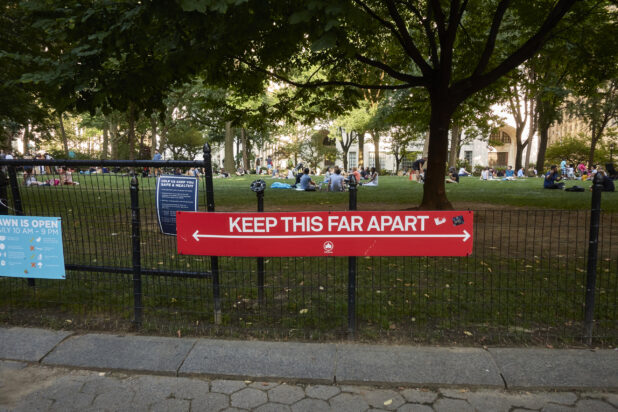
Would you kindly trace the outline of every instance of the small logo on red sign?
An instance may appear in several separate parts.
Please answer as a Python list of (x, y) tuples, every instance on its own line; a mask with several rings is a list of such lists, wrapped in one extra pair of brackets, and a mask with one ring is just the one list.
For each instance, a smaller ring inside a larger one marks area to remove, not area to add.
[(331, 241), (327, 241), (323, 243), (324, 253), (333, 253), (334, 245)]

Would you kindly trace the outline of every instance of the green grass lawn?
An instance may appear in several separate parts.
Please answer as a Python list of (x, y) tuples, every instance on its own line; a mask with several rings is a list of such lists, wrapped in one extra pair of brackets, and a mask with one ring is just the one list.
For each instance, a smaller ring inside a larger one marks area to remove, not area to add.
[[(375, 257), (358, 259), (357, 292), (358, 338), (371, 340), (380, 339), (446, 343), (577, 343), (582, 330), (590, 192), (568, 192), (542, 189), (542, 179), (482, 182), (476, 178), (463, 178), (459, 185), (447, 185), (448, 196), (456, 208), (476, 210), (473, 256), (467, 258)], [(261, 307), (257, 301), (256, 258), (220, 258), (223, 325), (213, 326), (211, 279), (182, 279), (157, 276), (143, 276), (144, 331), (165, 334), (188, 333), (206, 335), (224, 333), (239, 336), (269, 336), (281, 338), (328, 339), (344, 337), (347, 326), (347, 258), (265, 258), (265, 304)], [(131, 267), (131, 219), (128, 176), (74, 176), (79, 186), (20, 188), (26, 215), (62, 216), (66, 263)], [(69, 272), (66, 281), (37, 280), (36, 288), (28, 287), (23, 279), (0, 278), (0, 319), (11, 324), (42, 324), (63, 327), (122, 330), (131, 328), (133, 297), (131, 274)], [(141, 260), (143, 268), (205, 272), (211, 270), (209, 257), (178, 256), (174, 237), (160, 234), (154, 211), (155, 178), (140, 178), (141, 233)], [(597, 288), (596, 330), (600, 345), (616, 344), (618, 292), (618, 214), (605, 212), (602, 217)], [(400, 210), (417, 206), (421, 202), (423, 186), (404, 177), (384, 176), (377, 187), (359, 187), (358, 210)], [(347, 210), (349, 194), (270, 189), (273, 179), (266, 178), (265, 210)], [(223, 211), (250, 211), (256, 208), (256, 195), (248, 189), (256, 175), (214, 180), (216, 209)], [(617, 193), (603, 193), (603, 210), (618, 212)], [(204, 180), (200, 182), (200, 210), (205, 210)], [(566, 186), (577, 184), (588, 188), (590, 184), (574, 181)]]
[[(513, 181), (482, 181), (475, 177), (463, 177), (459, 184), (446, 184), (447, 196), (455, 208), (468, 209), (491, 209), (494, 204), (501, 208), (512, 206), (519, 208), (581, 210), (590, 209), (591, 201), (590, 182), (566, 181), (566, 187), (577, 185), (585, 188), (586, 192), (569, 192), (543, 189), (543, 178), (530, 178)], [(398, 176), (381, 176), (379, 187), (358, 187), (358, 210), (405, 209), (418, 206), (421, 202), (423, 194), (423, 185)], [(292, 181), (262, 177), (267, 182), (267, 189), (265, 193), (265, 209), (273, 211), (286, 210), (346, 210), (348, 205), (348, 194), (327, 192), (303, 192), (285, 189), (271, 189), (270, 185), (275, 181), (290, 183)], [(247, 211), (256, 208), (256, 197), (249, 187), (252, 181), (258, 179), (256, 175), (214, 178), (215, 208), (227, 211), (240, 210)], [(83, 176), (75, 177), (83, 185), (69, 189), (77, 192), (84, 191), (119, 190), (118, 196), (128, 196), (129, 178), (118, 176)], [(602, 197), (602, 209), (607, 212), (618, 212), (618, 192), (603, 192)], [(155, 179), (139, 177), (140, 191), (150, 192), (147, 196), (141, 195), (144, 202), (154, 202)], [(200, 180), (200, 204), (205, 204), (205, 188), (204, 179)], [(323, 176), (312, 177), (317, 182), (323, 181)], [(75, 197), (80, 198), (78, 192)]]
[[(455, 208), (486, 209), (491, 205), (512, 206), (535, 209), (541, 208), (577, 210), (589, 209), (591, 201), (590, 182), (566, 181), (567, 188), (574, 185), (587, 188), (585, 192), (569, 192), (543, 189), (543, 180), (539, 178), (531, 178), (514, 181), (481, 181), (475, 177), (461, 178), (460, 184), (446, 184), (447, 195)], [(423, 185), (409, 180), (405, 177), (389, 176), (381, 176), (378, 187), (358, 187), (358, 207), (361, 211), (365, 205), (368, 211), (383, 207), (395, 209), (404, 209), (417, 206), (421, 203), (423, 192)], [(268, 188), (265, 195), (265, 208), (282, 208), (286, 206), (308, 210), (330, 208), (343, 210), (347, 208), (348, 197), (347, 193), (330, 193), (324, 192), (310, 193), (279, 189), (270, 189), (271, 183), (277, 180), (266, 177)], [(214, 180), (216, 205), (231, 210), (236, 207), (251, 207), (255, 197), (249, 191), (249, 185), (257, 176), (246, 176)], [(604, 193), (602, 206), (605, 211), (614, 212), (618, 211), (618, 192)], [(315, 177), (314, 181), (322, 181), (322, 177)]]

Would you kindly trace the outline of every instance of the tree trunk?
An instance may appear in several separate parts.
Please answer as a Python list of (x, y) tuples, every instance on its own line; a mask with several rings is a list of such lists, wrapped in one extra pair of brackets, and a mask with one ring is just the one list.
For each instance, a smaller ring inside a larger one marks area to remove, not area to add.
[[(354, 132), (347, 133), (344, 131), (342, 132), (341, 133), (341, 140), (339, 140), (340, 145), (342, 150), (342, 159), (343, 167), (344, 171), (348, 171), (348, 157), (349, 149), (351, 145), (353, 137), (352, 134)], [(344, 137), (345, 135), (346, 139), (344, 141)]]
[(149, 158), (153, 157), (157, 147), (156, 141), (157, 131), (157, 119), (155, 115), (153, 114), (150, 119), (151, 131), (151, 144), (149, 152)]
[(135, 111), (132, 104), (130, 104), (128, 114), (128, 134), (127, 132), (129, 151), (129, 160), (135, 160), (135, 155), (134, 151), (135, 149), (135, 120), (136, 122), (135, 115)]
[(159, 153), (163, 156), (166, 148), (167, 140), (167, 130), (168, 130), (167, 126), (165, 126), (161, 128), (160, 133), (160, 137), (159, 141), (158, 148)]
[(421, 157), (427, 158), (428, 156), (429, 148), (430, 136), (430, 132), (427, 132), (426, 135), (424, 143), (423, 154), (423, 156)]
[(532, 140), (535, 134), (531, 134), (528, 138), (526, 149), (525, 159), (524, 164), (524, 169), (527, 170), (529, 166), (530, 162), (531, 150), (532, 144)]
[(543, 126), (539, 125), (539, 145), (536, 166), (536, 168), (539, 173), (544, 173), (544, 168), (545, 156), (548, 140), (548, 127)]
[(224, 150), (225, 154), (224, 163), (224, 168), (226, 172), (231, 173), (234, 171), (234, 136), (232, 132), (231, 123), (229, 121), (225, 123), (225, 145)]
[(111, 150), (111, 158), (114, 160), (118, 159), (119, 134), (118, 129), (118, 125), (116, 117), (113, 114), (110, 118), (110, 128), (112, 141)]
[(527, 171), (529, 167), (530, 162), (532, 142), (537, 131), (539, 116), (538, 110), (538, 106), (535, 99), (531, 99), (529, 113), (530, 111), (530, 120), (529, 135), (527, 141), (525, 164), (525, 170)]
[(548, 117), (545, 110), (540, 106), (538, 123), (539, 131), (539, 142), (538, 153), (537, 157), (536, 168), (539, 174), (545, 173), (544, 172), (545, 155), (546, 151), (548, 142), (548, 130), (551, 125), (551, 121)]
[(596, 148), (596, 146), (599, 140), (599, 138), (601, 134), (594, 125), (591, 129), (591, 139), (590, 146), (588, 164), (591, 168), (594, 164), (594, 156)]
[(451, 138), (449, 154), (449, 159), (448, 163), (449, 167), (456, 167), (457, 162), (459, 155), (460, 143), (461, 139), (462, 131), (458, 124), (454, 121), (451, 127)]
[(243, 126), (243, 128), (241, 128), (241, 132), (242, 154), (242, 162), (243, 168), (246, 172), (250, 169), (248, 153), (247, 138), (246, 130)]
[(358, 158), (358, 163), (359, 167), (366, 167), (365, 163), (364, 162), (364, 147), (365, 141), (364, 143), (365, 135), (365, 131), (363, 131), (358, 133), (358, 145), (359, 149)]
[(139, 148), (138, 153), (138, 158), (143, 159), (144, 143), (145, 137), (145, 133), (141, 133), (143, 134), (140, 134)]
[(523, 128), (517, 126), (516, 131), (516, 150), (515, 165), (515, 169), (516, 171), (520, 169), (522, 165), (522, 161), (524, 145), (522, 141)]
[(374, 147), (374, 162), (376, 171), (380, 172), (381, 168), (380, 159), (380, 151), (379, 147), (380, 143), (380, 137), (378, 132), (377, 131), (373, 131), (369, 134), (371, 134)]
[(108, 156), (109, 134), (109, 127), (108, 123), (107, 118), (105, 118), (103, 128), (103, 139), (101, 157), (104, 160), (106, 160)]
[(445, 185), (445, 165), (447, 161), (447, 156), (449, 132), (449, 127), (453, 110), (451, 110), (447, 104), (449, 98), (443, 94), (434, 92), (431, 98), (431, 112), (427, 160), (422, 202), (419, 208), (423, 210), (449, 210), (453, 208), (446, 196)]
[(22, 149), (23, 155), (24, 155), (28, 154), (30, 135), (30, 123), (28, 122), (27, 121), (23, 136)]
[(61, 136), (63, 147), (65, 154), (65, 158), (69, 159), (68, 158), (69, 156), (69, 151), (68, 142), (64, 125), (63, 119), (63, 115), (62, 111), (59, 115), (59, 124)]

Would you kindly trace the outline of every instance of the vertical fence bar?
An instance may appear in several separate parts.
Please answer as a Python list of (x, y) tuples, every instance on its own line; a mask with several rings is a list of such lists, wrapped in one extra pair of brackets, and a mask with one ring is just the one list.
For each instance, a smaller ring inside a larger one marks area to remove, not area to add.
[(592, 187), (592, 192), (591, 211), (587, 269), (585, 304), (584, 329), (584, 336), (588, 345), (592, 344), (592, 333), (594, 317), (595, 295), (597, 267), (599, 226), (601, 210), (601, 192), (603, 187), (600, 182), (601, 177), (598, 173), (594, 179), (594, 183)]
[[(15, 166), (8, 166), (9, 181), (11, 188), (13, 200), (13, 208), (16, 216), (23, 216), (23, 209), (22, 205), (21, 194), (19, 188), (17, 177), (17, 172)], [(33, 287), (35, 286), (35, 278), (27, 278), (27, 282), (28, 286)]]
[[(356, 270), (357, 268), (355, 255), (348, 257), (348, 332), (349, 336), (353, 337), (356, 331)], [(353, 211), (357, 210), (357, 183), (354, 174), (351, 174), (348, 181), (349, 191), (349, 210)]]
[[(257, 271), (258, 293), (258, 302), (261, 308), (264, 304), (264, 257), (257, 257)], [(264, 212), (264, 191), (262, 190), (256, 192), (257, 198), (257, 212)]]
[(16, 168), (13, 166), (8, 166), (9, 181), (11, 188), (13, 200), (13, 208), (15, 212), (15, 215), (22, 216), (23, 212), (21, 196), (18, 184)]
[[(215, 212), (214, 195), (214, 189), (212, 177), (211, 146), (207, 143), (205, 143), (203, 148), (205, 175), (207, 202), (207, 212)], [(218, 256), (211, 256), (211, 269), (213, 285), (214, 317), (215, 324), (221, 324), (222, 319), (221, 310), (219, 274)]]
[(134, 315), (134, 322), (138, 330), (141, 326), (142, 320), (142, 294), (141, 271), (141, 249), (140, 240), (141, 236), (140, 227), (139, 190), (138, 178), (134, 175), (131, 179), (130, 190), (132, 217), (132, 252), (133, 274)]
[(7, 188), (8, 184), (7, 177), (3, 170), (0, 170), (0, 215), (8, 215), (8, 192)]

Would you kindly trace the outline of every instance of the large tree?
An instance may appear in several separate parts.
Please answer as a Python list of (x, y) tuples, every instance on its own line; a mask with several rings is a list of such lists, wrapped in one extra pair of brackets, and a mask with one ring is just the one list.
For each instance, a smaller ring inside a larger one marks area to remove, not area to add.
[[(604, 9), (607, 4), (572, 0), (521, 2), (494, 0), (471, 2), (464, 0), (440, 1), (353, 0), (311, 1), (285, 0), (180, 0), (176, 2), (106, 2), (84, 3), (69, 1), (58, 7), (52, 2), (40, 0), (29, 3), (41, 17), (42, 26), (50, 37), (69, 39), (72, 47), (60, 60), (72, 69), (63, 83), (78, 89), (78, 107), (101, 106), (155, 105), (168, 84), (203, 70), (207, 83), (230, 84), (251, 90), (260, 89), (265, 75), (302, 87), (343, 86), (369, 90), (423, 88), (428, 91), (431, 108), (428, 169), (422, 208), (450, 208), (444, 186), (444, 167), (446, 163), (450, 122), (455, 111), (466, 99), (490, 85), (536, 53), (566, 16), (565, 26), (579, 23), (592, 8)], [(296, 76), (309, 68), (315, 68), (315, 72), (299, 80)]]

